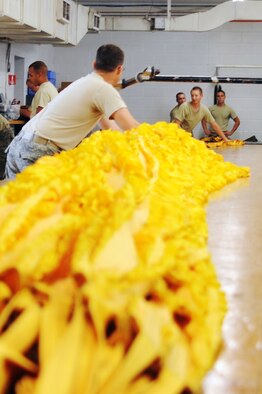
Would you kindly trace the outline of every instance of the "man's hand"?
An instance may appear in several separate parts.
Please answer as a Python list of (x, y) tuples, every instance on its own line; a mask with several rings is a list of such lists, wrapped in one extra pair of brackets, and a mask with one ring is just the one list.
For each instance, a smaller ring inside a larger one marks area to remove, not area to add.
[(240, 125), (240, 121), (238, 117), (237, 116), (234, 120), (234, 124), (232, 129), (233, 130), (229, 131), (228, 130), (223, 133), (227, 136), (232, 136), (239, 126)]
[(25, 106), (27, 108), (24, 108), (20, 107), (20, 115), (30, 119), (31, 115), (31, 110), (27, 109), (29, 108)]
[(232, 131), (227, 131), (229, 130), (225, 131), (224, 134), (228, 137), (230, 136), (235, 132), (231, 130)]
[(205, 132), (204, 133), (208, 136), (212, 134), (211, 131), (212, 130), (207, 129), (203, 131)]
[(229, 140), (222, 130), (221, 129), (217, 123), (218, 122), (213, 121), (211, 124), (212, 127), (215, 131), (223, 140), (223, 141), (228, 142)]

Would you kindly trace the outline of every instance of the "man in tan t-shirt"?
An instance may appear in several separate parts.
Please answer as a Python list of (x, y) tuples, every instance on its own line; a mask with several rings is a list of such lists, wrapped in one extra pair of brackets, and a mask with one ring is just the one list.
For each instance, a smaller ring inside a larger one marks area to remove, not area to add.
[(35, 86), (39, 86), (33, 99), (30, 108), (22, 107), (20, 110), (20, 115), (30, 119), (43, 109), (51, 100), (57, 96), (58, 92), (54, 85), (48, 80), (48, 69), (45, 63), (41, 61), (36, 61), (29, 66), (28, 71), (28, 82)]
[(6, 178), (11, 179), (29, 165), (33, 163), (40, 157), (75, 148), (81, 141), (89, 135), (98, 123), (103, 130), (109, 128), (127, 130), (140, 125), (131, 114), (116, 88), (123, 74), (124, 53), (118, 46), (107, 44), (98, 48), (95, 61), (93, 63), (93, 72), (73, 82), (61, 92), (43, 109), (26, 124), (12, 142), (8, 148), (6, 167)]
[[(239, 118), (233, 109), (225, 103), (226, 95), (223, 90), (219, 90), (216, 94), (217, 103), (209, 108), (210, 111), (215, 120), (218, 124), (223, 132), (227, 137), (231, 136), (238, 128), (240, 124)], [(206, 135), (216, 135), (216, 133), (213, 129), (209, 130), (205, 121), (203, 119), (202, 126), (204, 131)], [(229, 121), (231, 118), (234, 123), (231, 130), (228, 129)]]
[(186, 102), (186, 97), (184, 93), (183, 92), (179, 92), (176, 94), (176, 98), (177, 104), (170, 112), (170, 122), (173, 122), (176, 117), (176, 115), (178, 112), (180, 106), (185, 102)]
[(180, 127), (189, 132), (193, 135), (193, 131), (197, 124), (204, 119), (208, 123), (209, 123), (219, 136), (226, 142), (228, 141), (227, 137), (224, 134), (217, 123), (215, 121), (207, 107), (201, 104), (201, 101), (203, 97), (203, 90), (197, 86), (192, 88), (190, 92), (191, 96), (191, 101), (182, 104), (179, 108), (178, 112), (174, 121), (173, 122), (177, 123)]

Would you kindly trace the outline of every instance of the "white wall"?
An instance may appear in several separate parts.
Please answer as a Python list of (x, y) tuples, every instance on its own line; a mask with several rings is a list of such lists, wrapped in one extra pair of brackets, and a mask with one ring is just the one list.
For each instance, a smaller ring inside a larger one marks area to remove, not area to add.
[[(26, 59), (25, 65), (36, 60), (42, 60), (47, 62), (50, 69), (56, 70), (57, 75), (58, 87), (62, 81), (72, 81), (91, 71), (96, 49), (101, 45), (107, 43), (113, 43), (123, 48), (126, 55), (124, 78), (129, 79), (148, 66), (159, 68), (162, 74), (191, 75), (198, 75), (211, 76), (215, 74), (215, 67), (220, 64), (251, 65), (257, 65), (262, 64), (262, 54), (260, 50), (262, 42), (262, 23), (241, 23), (229, 23), (215, 30), (200, 33), (190, 32), (101, 32), (97, 34), (87, 34), (77, 47), (57, 47), (30, 45), (17, 45), (13, 48), (13, 52), (20, 56), (22, 52)], [(175, 104), (175, 95), (177, 91), (183, 90), (189, 99), (189, 91), (195, 83), (144, 83), (127, 88), (121, 92), (131, 111), (139, 121), (153, 123), (159, 120), (169, 120), (169, 112)], [(227, 94), (227, 102), (235, 109), (241, 120), (239, 131), (235, 134), (235, 138), (246, 138), (254, 134), (262, 140), (261, 85), (231, 84), (222, 85)], [(262, 78), (262, 69), (227, 69), (221, 70), (220, 76), (245, 76)], [(213, 104), (214, 85), (210, 84), (198, 84), (204, 89), (204, 96), (203, 103), (207, 105)], [(4, 45), (0, 43), (0, 90), (2, 85)], [(30, 56), (24, 54), (26, 50), (31, 51)], [(196, 136), (200, 135), (200, 128), (197, 128)]]

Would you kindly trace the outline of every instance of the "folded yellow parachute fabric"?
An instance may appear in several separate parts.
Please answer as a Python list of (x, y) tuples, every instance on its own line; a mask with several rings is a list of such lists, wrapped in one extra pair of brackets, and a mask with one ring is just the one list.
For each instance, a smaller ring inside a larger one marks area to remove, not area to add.
[(236, 140), (230, 140), (226, 142), (222, 140), (222, 138), (218, 136), (210, 136), (206, 137), (200, 138), (202, 139), (200, 140), (205, 142), (207, 147), (212, 148), (220, 147), (223, 146), (223, 147), (230, 146), (237, 147), (245, 145), (245, 142), (246, 141), (234, 139)]
[(221, 327), (226, 308), (226, 303), (207, 249), (207, 227), (204, 207), (210, 193), (239, 178), (249, 176), (249, 170), (224, 161), (221, 156), (207, 149), (204, 143), (196, 140), (175, 125), (162, 122), (154, 125), (143, 124), (139, 127), (124, 133), (109, 130), (95, 133), (75, 149), (55, 156), (42, 158), (0, 189), (0, 375), (0, 392), (44, 394), (48, 393), (65, 394), (173, 394), (192, 393), (200, 387), (203, 376), (212, 365), (221, 344)]

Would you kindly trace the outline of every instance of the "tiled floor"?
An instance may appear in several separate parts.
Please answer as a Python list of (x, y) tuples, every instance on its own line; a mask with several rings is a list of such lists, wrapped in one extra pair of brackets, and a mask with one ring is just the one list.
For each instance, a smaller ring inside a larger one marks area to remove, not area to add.
[(223, 325), (224, 347), (213, 369), (204, 381), (203, 394), (262, 394), (262, 146), (245, 146), (236, 148), (222, 148), (215, 150), (224, 156), (225, 160), (230, 161), (239, 165), (250, 166), (251, 170), (251, 179), (244, 179), (230, 185), (214, 195), (207, 206), (207, 215), (209, 230), (209, 246), (219, 279), (227, 296), (229, 310)]

